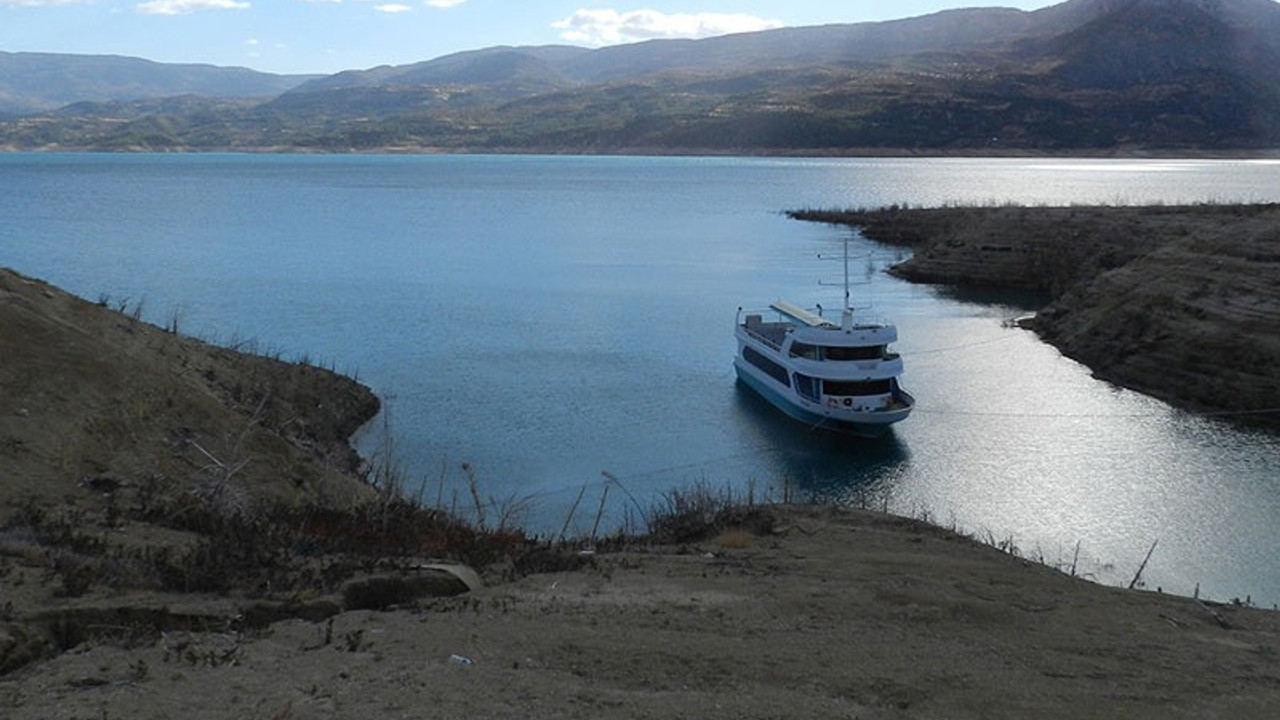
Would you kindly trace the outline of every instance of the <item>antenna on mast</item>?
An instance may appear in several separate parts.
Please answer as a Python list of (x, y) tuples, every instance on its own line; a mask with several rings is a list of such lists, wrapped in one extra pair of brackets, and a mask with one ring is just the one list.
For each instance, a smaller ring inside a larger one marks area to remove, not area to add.
[(848, 241), (847, 235), (843, 241), (843, 273), (844, 295), (844, 310), (851, 312), (851, 306), (849, 284), (849, 264)]
[[(849, 273), (849, 239), (847, 235), (843, 239), (843, 280), (844, 298), (841, 319), (841, 326), (843, 330), (848, 331), (852, 329), (853, 321), (852, 322), (853, 309), (851, 303), (851, 299)], [(830, 285), (830, 283), (824, 283), (819, 281), (820, 285)], [(823, 257), (820, 253), (819, 258)]]

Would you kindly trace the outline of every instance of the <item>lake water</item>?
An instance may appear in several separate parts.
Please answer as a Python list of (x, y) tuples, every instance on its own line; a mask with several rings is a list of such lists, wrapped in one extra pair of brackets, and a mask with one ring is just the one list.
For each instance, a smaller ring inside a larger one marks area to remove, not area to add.
[[(520, 157), (40, 155), (0, 155), (0, 263), (93, 299), (145, 301), (145, 316), (202, 337), (310, 359), (357, 375), (385, 398), (396, 461), (423, 484), (424, 498), (449, 502), (465, 485), (461, 463), (469, 463), (483, 492), (540, 533), (557, 533), (582, 492), (570, 531), (587, 532), (607, 487), (607, 525), (692, 482), (765, 496), (866, 504), (950, 525), (1054, 564), (1069, 565), (1104, 583), (1127, 584), (1155, 542), (1143, 579), (1167, 592), (1280, 604), (1280, 438), (1181, 413), (1155, 400), (1093, 380), (1087, 370), (1005, 321), (1035, 306), (1014, 297), (969, 297), (944, 288), (906, 284), (881, 272), (907, 252), (869, 243), (847, 229), (786, 220), (785, 209), (1012, 202), (1029, 204), (1280, 201), (1280, 162), (1156, 161)], [(830, 437), (789, 421), (734, 383), (732, 326), (738, 306), (761, 307), (776, 299), (838, 306), (840, 265), (828, 261), (852, 235), (855, 303), (896, 322), (917, 411), (888, 438), (872, 441)], [(372, 433), (362, 441), (366, 452), (383, 446)]]

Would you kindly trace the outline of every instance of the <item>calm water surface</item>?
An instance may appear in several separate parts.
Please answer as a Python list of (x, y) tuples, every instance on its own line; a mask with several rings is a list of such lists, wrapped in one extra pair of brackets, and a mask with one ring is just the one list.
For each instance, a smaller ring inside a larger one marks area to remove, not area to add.
[[(846, 229), (787, 221), (784, 209), (960, 203), (1102, 203), (1280, 201), (1280, 163), (1256, 161), (846, 160), (694, 158), (27, 155), (0, 155), (0, 262), (83, 295), (146, 302), (146, 315), (159, 324), (177, 318), (185, 332), (322, 362), (357, 375), (385, 397), (396, 456), (434, 501), (443, 478), (446, 503), (464, 480), (461, 463), (470, 463), (481, 485), (500, 505), (528, 498), (523, 519), (535, 531), (556, 532), (585, 487), (576, 529), (586, 531), (607, 485), (611, 522), (673, 488), (697, 482), (781, 497), (785, 485), (804, 497), (873, 505), (959, 527), (1052, 563), (1070, 564), (1079, 545), (1079, 569), (1104, 582), (1127, 585), (1152, 543), (1158, 543), (1144, 578), (1169, 592), (1280, 603), (1280, 438), (1180, 413), (1159, 402), (1094, 380), (1087, 370), (1004, 321), (1035, 307), (1031, 300), (965, 297), (943, 288), (909, 285), (882, 274), (906, 252), (867, 242)], [(839, 266), (818, 256), (837, 256), (846, 237), (853, 237), (856, 304), (897, 322), (917, 412), (884, 441), (850, 441), (807, 431), (735, 386), (731, 363), (735, 311), (780, 299), (837, 306)], [(371, 431), (364, 449), (381, 447)]]

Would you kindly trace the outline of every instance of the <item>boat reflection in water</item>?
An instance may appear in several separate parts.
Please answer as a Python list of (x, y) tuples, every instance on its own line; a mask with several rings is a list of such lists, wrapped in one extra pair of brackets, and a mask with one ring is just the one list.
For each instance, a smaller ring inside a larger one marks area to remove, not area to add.
[(740, 383), (736, 395), (737, 416), (742, 420), (739, 428), (770, 462), (775, 496), (796, 502), (868, 507), (881, 510), (888, 502), (899, 479), (908, 471), (910, 455), (907, 445), (891, 431), (876, 437), (865, 437), (820, 431), (796, 422), (780, 421), (776, 408), (744, 383)]

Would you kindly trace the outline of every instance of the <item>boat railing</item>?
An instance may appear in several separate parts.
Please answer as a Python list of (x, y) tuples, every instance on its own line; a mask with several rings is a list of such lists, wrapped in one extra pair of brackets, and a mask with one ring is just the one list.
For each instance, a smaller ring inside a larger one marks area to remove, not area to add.
[(762, 312), (748, 311), (744, 313), (743, 309), (739, 307), (739, 324), (749, 336), (780, 352), (782, 343), (785, 338), (786, 332), (790, 325), (789, 323), (769, 322), (764, 321)]
[[(784, 321), (798, 322), (812, 326), (841, 326), (842, 320), (839, 311), (817, 305), (812, 308), (799, 308), (789, 303), (775, 303), (768, 309)], [(865, 308), (860, 310), (854, 309), (852, 319), (852, 330), (875, 330), (893, 325), (887, 317), (870, 314)], [(801, 311), (793, 314), (795, 310)]]
[(759, 329), (744, 325), (744, 328), (748, 335), (760, 341), (775, 350), (781, 351), (781, 341), (770, 335), (763, 332)]

